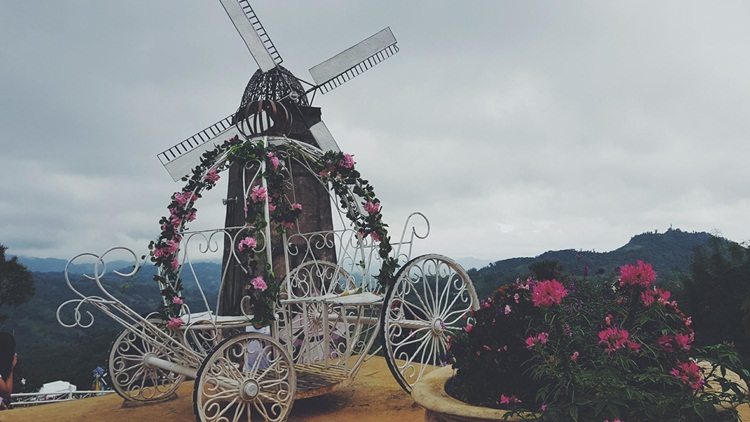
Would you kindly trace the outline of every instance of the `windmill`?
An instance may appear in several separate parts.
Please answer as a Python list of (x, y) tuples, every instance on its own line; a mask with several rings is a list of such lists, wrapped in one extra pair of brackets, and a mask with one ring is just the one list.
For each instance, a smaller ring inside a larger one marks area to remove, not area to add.
[[(252, 76), (244, 92), (238, 111), (222, 119), (181, 142), (158, 154), (158, 158), (175, 181), (191, 173), (192, 169), (200, 164), (202, 154), (226, 140), (235, 136), (245, 139), (242, 123), (248, 116), (249, 108), (258, 101), (269, 100), (282, 103), (289, 109), (294, 123), (288, 137), (314, 145), (324, 151), (339, 151), (339, 147), (321, 118), (320, 108), (312, 107), (307, 94), (327, 93), (398, 52), (395, 37), (388, 27), (336, 55), (309, 69), (313, 83), (302, 80), (281, 65), (283, 59), (247, 0), (219, 0), (256, 62), (259, 69)], [(332, 230), (331, 212), (328, 194), (318, 185), (295, 178), (295, 185), (300, 184), (299, 192), (305, 192), (304, 198), (297, 200), (305, 206), (306, 213), (316, 217), (307, 222), (300, 222), (300, 228), (309, 231)], [(236, 202), (245, 190), (242, 180), (242, 168), (229, 168), (225, 227), (241, 226), (244, 222), (243, 205)], [(242, 275), (238, 271), (236, 275), (225, 274), (224, 291), (220, 292), (219, 314), (234, 314), (239, 309), (240, 283), (230, 281), (234, 278)], [(223, 259), (227, 261), (226, 246)], [(283, 276), (282, 272), (277, 269), (276, 274)], [(274, 267), (278, 266), (274, 256)]]

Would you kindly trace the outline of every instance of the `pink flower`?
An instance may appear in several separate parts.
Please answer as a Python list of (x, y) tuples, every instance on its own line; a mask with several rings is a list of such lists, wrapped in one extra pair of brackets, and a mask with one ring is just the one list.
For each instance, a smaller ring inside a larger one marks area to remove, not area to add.
[(693, 390), (697, 390), (701, 388), (705, 382), (701, 369), (695, 362), (691, 361), (685, 363), (681, 363), (675, 368), (670, 371), (670, 374), (680, 379)]
[(641, 298), (643, 303), (645, 307), (648, 307), (652, 305), (655, 301), (654, 296), (651, 291), (647, 290), (641, 293)]
[(292, 222), (282, 222), (281, 224), (283, 227), (288, 229), (293, 227), (294, 225), (294, 223)]
[(175, 295), (172, 299), (172, 303), (175, 304), (182, 305), (184, 303), (182, 299), (180, 297), (176, 296)]
[(662, 335), (657, 341), (660, 347), (668, 352), (673, 352), (672, 339), (670, 336), (666, 335)]
[(598, 333), (599, 339), (599, 343), (607, 347), (605, 351), (609, 354), (616, 350), (626, 348), (636, 351), (640, 348), (640, 344), (630, 341), (628, 331), (615, 327), (610, 327)]
[(205, 177), (204, 176), (204, 180), (212, 182), (214, 182), (218, 181), (220, 177), (218, 173), (216, 168), (211, 168), (207, 173)]
[(364, 206), (364, 210), (370, 214), (374, 214), (379, 212), (380, 208), (380, 203), (378, 202), (374, 203), (370, 201), (368, 201)]
[(349, 154), (344, 154), (344, 158), (343, 159), (339, 161), (339, 166), (343, 167), (344, 168), (353, 168), (353, 167), (355, 163), (352, 156)]
[(257, 240), (252, 237), (249, 236), (245, 238), (239, 243), (238, 248), (240, 251), (244, 251), (246, 249), (251, 249), (256, 247), (257, 245)]
[(505, 305), (504, 310), (504, 314), (507, 315), (511, 313), (511, 307), (509, 305)]
[(182, 219), (176, 215), (172, 215), (170, 218), (170, 223), (173, 227), (177, 228), (181, 227), (182, 223)]
[(625, 265), (620, 268), (621, 272), (619, 283), (620, 286), (638, 286), (647, 288), (653, 285), (656, 275), (656, 274), (653, 270), (651, 265), (639, 260), (637, 265)]
[(291, 208), (295, 210), (302, 210), (302, 205), (298, 203), (293, 203), (292, 205), (291, 203)]
[(154, 257), (167, 257), (174, 254), (179, 248), (179, 243), (172, 240), (168, 240), (165, 245), (163, 245), (154, 249), (153, 254)]
[(677, 346), (684, 350), (690, 350), (691, 344), (694, 340), (694, 333), (687, 334), (681, 333), (674, 336), (674, 340)]
[(267, 192), (266, 188), (258, 185), (256, 185), (252, 187), (251, 192), (251, 199), (256, 202), (261, 202), (266, 200), (267, 196)]
[(579, 357), (579, 352), (577, 351), (575, 351), (571, 356), (570, 360), (573, 362), (577, 362), (577, 361)]
[(548, 340), (548, 333), (544, 332), (542, 332), (538, 334), (539, 335), (529, 337), (525, 340), (527, 349), (531, 349), (540, 344), (546, 344)]
[(270, 202), (268, 206), (269, 212), (271, 212), (275, 211), (277, 207), (275, 207), (277, 206), (271, 203)]
[(502, 404), (522, 403), (521, 402), (521, 400), (516, 397), (517, 396), (512, 395), (508, 397), (501, 393), (500, 402)]
[(468, 333), (469, 332), (473, 329), (473, 325), (471, 324), (467, 324), (463, 329), (464, 331)]
[(195, 220), (196, 218), (196, 213), (195, 211), (191, 211), (187, 213), (186, 212), (184, 219), (185, 221), (190, 222)]
[(536, 284), (532, 289), (532, 301), (535, 307), (543, 306), (548, 307), (554, 304), (559, 304), (568, 292), (562, 285), (562, 284), (555, 280), (548, 281), (543, 281)]
[(273, 153), (269, 152), (267, 155), (272, 164), (272, 166), (275, 168), (273, 169), (278, 169), (279, 164), (279, 160)]
[(174, 200), (179, 204), (184, 206), (186, 204), (190, 202), (194, 202), (198, 198), (197, 197), (194, 193), (190, 192), (178, 192), (174, 194)]
[(173, 269), (177, 269), (179, 267), (179, 263), (177, 258), (175, 258), (171, 261), (170, 265), (172, 268)]
[(167, 242), (167, 246), (163, 248), (165, 252), (172, 253), (176, 252), (179, 248), (179, 243), (176, 242), (172, 240), (168, 240)]
[(180, 318), (170, 318), (167, 324), (169, 328), (175, 329), (183, 325), (184, 321)]
[(354, 167), (354, 158), (352, 158), (352, 156), (348, 154), (344, 154), (344, 158), (342, 158), (339, 162), (339, 166), (340, 166), (347, 169)]
[(379, 242), (381, 240), (379, 235), (375, 232), (372, 232), (370, 235), (374, 242)]
[(251, 283), (256, 290), (258, 290), (263, 291), (267, 289), (267, 285), (263, 279), (262, 277), (256, 277), (251, 280)]

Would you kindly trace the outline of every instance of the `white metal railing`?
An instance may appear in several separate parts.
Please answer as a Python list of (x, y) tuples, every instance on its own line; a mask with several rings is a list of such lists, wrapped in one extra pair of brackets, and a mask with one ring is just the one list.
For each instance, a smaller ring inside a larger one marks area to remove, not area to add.
[(92, 390), (84, 390), (72, 391), (73, 390), (67, 392), (45, 393), (36, 392), (34, 393), (16, 393), (11, 395), (12, 399), (12, 403), (14, 407), (22, 407), (31, 406), (68, 401), (72, 400), (107, 395), (115, 392), (111, 390), (96, 391)]

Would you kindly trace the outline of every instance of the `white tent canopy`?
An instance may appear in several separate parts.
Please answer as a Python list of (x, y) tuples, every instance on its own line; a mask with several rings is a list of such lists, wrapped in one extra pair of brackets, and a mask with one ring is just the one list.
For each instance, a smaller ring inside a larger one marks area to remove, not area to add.
[(58, 380), (53, 382), (43, 384), (38, 393), (47, 394), (57, 394), (73, 392), (77, 390), (77, 386), (65, 381)]

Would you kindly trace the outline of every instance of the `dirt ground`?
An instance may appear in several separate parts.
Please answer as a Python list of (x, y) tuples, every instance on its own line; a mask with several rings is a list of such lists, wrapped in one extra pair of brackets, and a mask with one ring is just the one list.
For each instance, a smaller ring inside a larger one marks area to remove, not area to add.
[[(317, 397), (295, 401), (289, 420), (293, 422), (318, 422), (341, 421), (372, 422), (412, 422), (424, 420), (424, 410), (411, 399), (399, 386), (392, 376), (384, 359), (380, 357), (373, 357), (370, 361), (366, 362), (352, 384), (338, 391)], [(123, 401), (117, 394), (25, 408), (21, 408), (0, 412), (0, 422), (68, 422), (77, 421), (138, 422), (179, 422), (195, 420), (192, 401), (192, 382), (186, 382), (177, 390), (177, 398), (166, 402), (132, 407), (123, 407)], [(750, 422), (750, 406), (744, 405), (739, 408), (742, 421)]]
[[(313, 422), (336, 421), (377, 422), (385, 421), (404, 422), (422, 421), (424, 417), (424, 410), (411, 399), (399, 386), (391, 374), (384, 359), (380, 357), (374, 357), (363, 365), (353, 384), (338, 391), (317, 397), (295, 401), (288, 421)], [(193, 421), (192, 382), (185, 382), (177, 391), (177, 398), (166, 402), (125, 408), (122, 399), (117, 394), (25, 408), (21, 408), (0, 412), (0, 422), (61, 422), (66, 421), (151, 422)]]

